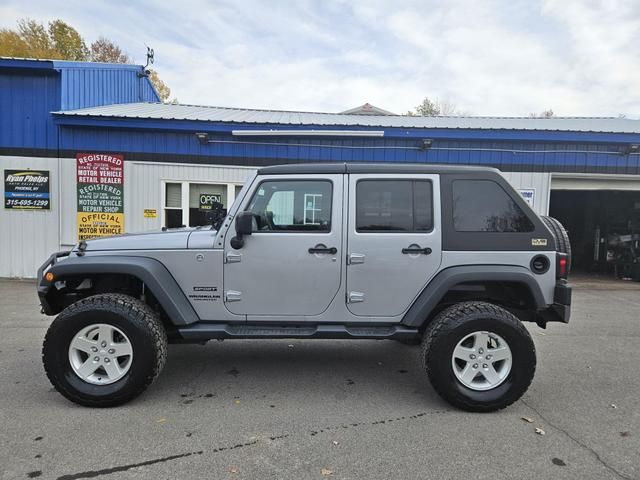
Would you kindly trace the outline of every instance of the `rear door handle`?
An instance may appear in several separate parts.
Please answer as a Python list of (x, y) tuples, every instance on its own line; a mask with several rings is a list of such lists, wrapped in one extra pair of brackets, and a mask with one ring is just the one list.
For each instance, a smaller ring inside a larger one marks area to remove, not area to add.
[(318, 246), (310, 248), (309, 247), (308, 252), (311, 254), (331, 254), (333, 255), (337, 253), (337, 248), (335, 247), (323, 247)]
[(405, 254), (421, 254), (428, 255), (432, 253), (432, 249), (427, 247), (425, 248), (421, 248), (418, 246), (411, 245), (411, 246), (402, 249), (402, 253)]

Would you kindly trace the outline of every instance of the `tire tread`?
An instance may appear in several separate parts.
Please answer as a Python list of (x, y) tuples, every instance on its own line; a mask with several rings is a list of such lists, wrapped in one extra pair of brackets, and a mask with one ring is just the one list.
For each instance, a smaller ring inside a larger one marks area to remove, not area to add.
[(559, 220), (553, 217), (545, 216), (541, 217), (547, 227), (551, 230), (556, 241), (556, 247), (558, 252), (564, 253), (567, 255), (568, 265), (568, 269), (570, 270), (572, 259), (572, 251), (569, 237), (566, 230)]
[[(154, 382), (161, 372), (166, 362), (167, 356), (167, 335), (159, 316), (146, 304), (140, 300), (125, 294), (107, 293), (87, 297), (76, 302), (64, 309), (52, 323), (45, 336), (42, 349), (42, 359), (45, 371), (49, 380), (60, 393), (71, 401), (90, 407), (109, 407), (124, 403), (139, 395)], [(152, 337), (156, 356), (152, 371), (135, 389), (128, 391), (122, 395), (104, 399), (89, 399), (81, 397), (58, 381), (54, 373), (49, 367), (45, 358), (45, 353), (54, 341), (57, 331), (70, 316), (97, 309), (106, 310), (116, 313), (145, 328)]]
[(476, 412), (487, 412), (503, 409), (515, 402), (530, 385), (535, 372), (535, 361), (531, 374), (522, 391), (496, 402), (478, 402), (461, 395), (451, 396), (438, 381), (434, 381), (433, 369), (443, 367), (431, 361), (430, 354), (434, 345), (440, 338), (459, 327), (467, 321), (467, 316), (471, 314), (482, 314), (505, 321), (520, 334), (529, 339), (530, 345), (535, 358), (535, 346), (527, 330), (519, 319), (502, 307), (487, 302), (477, 301), (469, 301), (456, 304), (440, 312), (429, 325), (424, 334), (420, 357), (422, 370), (427, 373), (435, 390), (440, 396), (454, 405), (464, 410)]

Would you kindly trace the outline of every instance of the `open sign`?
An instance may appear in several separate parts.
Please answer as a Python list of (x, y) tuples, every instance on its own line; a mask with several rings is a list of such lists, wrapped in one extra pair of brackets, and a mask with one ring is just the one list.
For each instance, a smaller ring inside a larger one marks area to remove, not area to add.
[(221, 194), (206, 193), (202, 193), (199, 197), (199, 210), (212, 210), (213, 205), (216, 203), (222, 203), (222, 199)]

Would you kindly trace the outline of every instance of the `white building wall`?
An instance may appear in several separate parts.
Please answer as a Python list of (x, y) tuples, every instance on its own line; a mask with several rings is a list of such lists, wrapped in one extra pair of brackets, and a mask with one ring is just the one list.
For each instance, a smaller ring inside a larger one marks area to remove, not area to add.
[[(0, 207), (0, 277), (13, 277), (26, 278), (35, 277), (37, 268), (46, 260), (51, 253), (59, 250), (60, 243), (59, 220), (61, 209), (59, 190), (58, 159), (26, 157), (0, 156), (0, 171), (2, 178), (0, 189), (2, 200)], [(50, 174), (50, 210), (21, 210), (4, 208), (4, 169), (13, 169), (48, 170)]]
[[(76, 222), (76, 160), (72, 158), (53, 159), (45, 158), (0, 156), (0, 172), (4, 173), (4, 169), (42, 169), (50, 171), (51, 210), (31, 211), (6, 209), (0, 204), (0, 277), (32, 278), (36, 276), (36, 270), (53, 252), (69, 249), (77, 243)], [(251, 167), (235, 167), (208, 165), (150, 163), (140, 162), (126, 162), (124, 192), (125, 229), (126, 233), (160, 229), (162, 225), (163, 182), (215, 183), (229, 186), (242, 185), (255, 168)], [(144, 218), (144, 209), (153, 209), (157, 211), (157, 218)], [(227, 188), (227, 198), (232, 200), (235, 188)], [(4, 198), (4, 180), (2, 183), (2, 198)]]
[[(182, 182), (228, 184), (243, 185), (246, 179), (257, 168), (249, 167), (236, 167), (208, 165), (179, 164), (171, 163), (164, 164), (144, 162), (125, 162), (125, 228), (127, 232), (159, 229), (162, 225), (163, 182)], [(157, 218), (144, 218), (144, 209), (156, 209), (158, 214)], [(228, 199), (228, 207), (231, 203)]]
[(533, 210), (540, 215), (548, 215), (551, 184), (551, 173), (527, 172), (501, 172), (504, 177), (518, 190), (535, 190)]

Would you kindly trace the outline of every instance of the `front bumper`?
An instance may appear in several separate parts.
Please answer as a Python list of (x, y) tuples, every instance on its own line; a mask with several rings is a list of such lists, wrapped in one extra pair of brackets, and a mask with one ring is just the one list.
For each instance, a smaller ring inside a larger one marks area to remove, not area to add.
[(37, 290), (42, 312), (43, 314), (51, 315), (55, 313), (54, 310), (47, 300), (47, 294), (51, 286), (51, 282), (47, 281), (44, 277), (47, 270), (55, 265), (60, 258), (69, 256), (72, 251), (61, 251), (53, 254), (37, 269)]
[(554, 303), (547, 308), (537, 313), (536, 322), (542, 326), (549, 322), (555, 322), (568, 323), (570, 318), (572, 295), (572, 286), (563, 280), (556, 284), (554, 292)]

